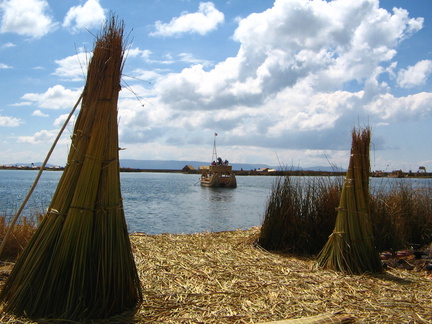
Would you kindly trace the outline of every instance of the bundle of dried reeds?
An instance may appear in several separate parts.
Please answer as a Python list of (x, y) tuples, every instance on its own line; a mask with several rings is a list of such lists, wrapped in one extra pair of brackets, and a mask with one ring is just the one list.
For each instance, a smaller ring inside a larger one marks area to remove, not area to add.
[(367, 272), (382, 272), (382, 266), (374, 244), (373, 231), (370, 218), (369, 201), (369, 175), (370, 169), (369, 152), (371, 132), (369, 127), (361, 131), (352, 130), (352, 144), (350, 161), (341, 195), (335, 227), (326, 244), (319, 254), (317, 259), (319, 267), (345, 272), (351, 274), (361, 274)]
[(118, 24), (113, 16), (107, 23), (102, 33), (96, 40), (93, 56), (89, 65), (87, 79), (82, 99), (82, 105), (74, 130), (71, 147), (66, 167), (45, 217), (20, 258), (18, 260), (0, 296), (0, 300), (5, 302), (5, 311), (35, 318), (45, 317), (78, 320), (108, 317), (126, 310), (134, 309), (142, 298), (138, 275), (132, 253), (125, 220), (120, 189), (118, 145), (117, 106), (124, 52), (123, 35), (124, 27), (123, 22)]

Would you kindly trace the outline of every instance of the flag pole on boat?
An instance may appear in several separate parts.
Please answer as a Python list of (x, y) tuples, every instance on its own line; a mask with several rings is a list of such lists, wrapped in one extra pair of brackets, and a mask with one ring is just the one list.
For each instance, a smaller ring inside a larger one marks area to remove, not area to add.
[(216, 138), (218, 134), (215, 131), (214, 136), (214, 143), (212, 156), (212, 160), (211, 160), (212, 162), (217, 160), (217, 155), (216, 142)]

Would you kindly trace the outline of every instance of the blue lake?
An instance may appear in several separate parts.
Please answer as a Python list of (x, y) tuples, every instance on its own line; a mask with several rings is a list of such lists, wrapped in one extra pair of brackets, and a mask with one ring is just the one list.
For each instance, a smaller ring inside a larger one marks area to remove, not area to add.
[[(274, 182), (275, 177), (241, 176), (237, 177), (238, 188), (232, 189), (200, 187), (199, 182), (199, 175), (172, 173), (121, 173), (121, 184), (124, 209), (129, 232), (144, 232), (149, 234), (168, 233), (191, 233), (207, 231), (221, 231), (256, 226), (261, 224), (267, 200)], [(21, 170), (0, 170), (0, 215), (13, 216), (20, 206), (37, 176), (37, 171)], [(60, 171), (44, 171), (41, 178), (26, 207), (22, 214), (23, 216), (44, 212), (49, 204), (62, 174)]]
[[(267, 201), (276, 177), (254, 176), (237, 176), (238, 187), (234, 189), (200, 187), (199, 182), (199, 175), (172, 173), (121, 173), (122, 194), (125, 214), (129, 232), (144, 232), (149, 234), (170, 233), (192, 233), (208, 231), (212, 232), (248, 228), (261, 225)], [(37, 171), (11, 170), (0, 170), (0, 215), (13, 216), (20, 206), (37, 175)], [(44, 213), (50, 202), (62, 173), (58, 171), (44, 171), (40, 180), (22, 215), (31, 215), (37, 213)], [(408, 182), (414, 187), (430, 187), (430, 179), (409, 179), (371, 178), (371, 187), (380, 189), (396, 182)]]

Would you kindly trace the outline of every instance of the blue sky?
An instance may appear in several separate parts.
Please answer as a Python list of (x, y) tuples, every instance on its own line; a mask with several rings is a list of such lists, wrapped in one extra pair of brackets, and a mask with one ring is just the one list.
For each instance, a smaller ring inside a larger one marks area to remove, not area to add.
[[(208, 161), (211, 157), (214, 132), (218, 133), (218, 154), (232, 162), (306, 167), (331, 164), (347, 168), (353, 127), (369, 125), (372, 129), (371, 166), (373, 170), (417, 170), (420, 165), (432, 170), (431, 120), (432, 114), (432, 0), (337, 0), (333, 1), (303, 0), (248, 0), (211, 1), (177, 0), (122, 1), (110, 0), (3, 0), (0, 4), (0, 164), (42, 162), (61, 126), (81, 93), (94, 40), (111, 11), (125, 22), (128, 46), (119, 102), (119, 134), (122, 159), (169, 160), (193, 160)], [(65, 165), (73, 124), (67, 128), (50, 160), (52, 164)]]

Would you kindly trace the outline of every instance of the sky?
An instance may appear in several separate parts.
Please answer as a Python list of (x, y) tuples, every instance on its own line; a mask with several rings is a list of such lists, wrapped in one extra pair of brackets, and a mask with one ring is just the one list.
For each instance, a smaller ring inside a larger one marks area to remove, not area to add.
[[(349, 162), (352, 129), (370, 127), (372, 131), (370, 160), (372, 170), (399, 170), (416, 172), (421, 165), (432, 172), (432, 148), (430, 127), (432, 120), (432, 1), (428, 0), (222, 0), (208, 1), (182, 0), (61, 0), (0, 0), (0, 164), (31, 163), (43, 161), (63, 124), (81, 94), (95, 38), (111, 13), (125, 22), (126, 58), (118, 107), (120, 159), (157, 160), (211, 161), (215, 132), (218, 155), (234, 163), (259, 163), (289, 167), (335, 166), (346, 168)], [(50, 164), (65, 166), (76, 112), (49, 160)]]

